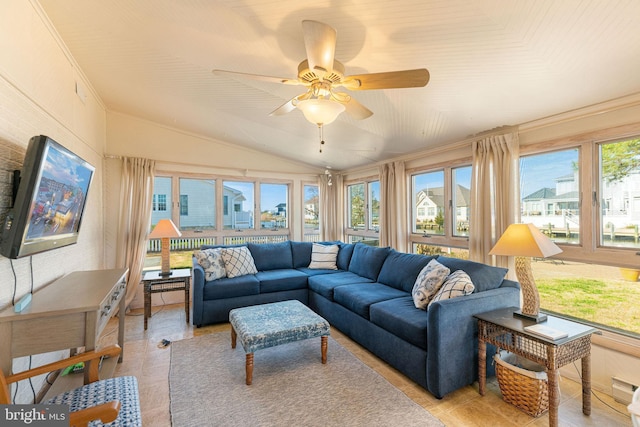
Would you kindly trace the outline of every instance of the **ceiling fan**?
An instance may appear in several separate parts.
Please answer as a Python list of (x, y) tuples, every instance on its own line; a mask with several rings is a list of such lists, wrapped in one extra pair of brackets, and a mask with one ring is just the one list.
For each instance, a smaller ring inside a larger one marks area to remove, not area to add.
[(214, 74), (248, 78), (262, 81), (293, 85), (301, 85), (306, 87), (307, 91), (293, 98), (270, 113), (270, 115), (282, 115), (290, 112), (297, 108), (301, 110), (307, 119), (320, 127), (335, 120), (339, 114), (346, 110), (351, 117), (358, 120), (370, 117), (374, 113), (345, 92), (335, 91), (336, 88), (342, 87), (348, 90), (365, 90), (422, 87), (429, 82), (429, 71), (424, 68), (420, 69), (344, 76), (344, 65), (334, 58), (337, 35), (337, 31), (329, 25), (314, 20), (303, 20), (302, 25), (307, 58), (299, 64), (297, 78), (291, 79), (213, 69)]

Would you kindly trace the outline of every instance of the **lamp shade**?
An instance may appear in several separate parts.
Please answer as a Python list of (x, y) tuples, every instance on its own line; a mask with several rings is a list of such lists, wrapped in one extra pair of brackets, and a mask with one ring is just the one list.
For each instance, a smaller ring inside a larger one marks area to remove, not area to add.
[(181, 233), (175, 225), (170, 219), (160, 219), (156, 225), (147, 238), (153, 239), (162, 238), (174, 238), (181, 237)]
[(328, 124), (332, 122), (345, 110), (345, 106), (338, 102), (323, 98), (313, 98), (297, 102), (297, 106), (303, 113), (306, 119), (312, 123), (316, 124), (319, 126)]
[(544, 258), (563, 252), (560, 248), (537, 228), (532, 224), (510, 224), (498, 241), (488, 254), (492, 255), (515, 256)]

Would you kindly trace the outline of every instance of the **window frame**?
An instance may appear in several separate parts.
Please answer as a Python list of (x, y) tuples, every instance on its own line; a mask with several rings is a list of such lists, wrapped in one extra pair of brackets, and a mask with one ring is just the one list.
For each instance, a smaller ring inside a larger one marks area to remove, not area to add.
[[(407, 211), (408, 215), (408, 233), (409, 235), (408, 242), (410, 250), (414, 251), (415, 245), (419, 244), (442, 247), (446, 252), (450, 249), (469, 249), (469, 236), (458, 235), (454, 234), (455, 224), (455, 209), (453, 195), (453, 170), (471, 166), (469, 159), (461, 159), (460, 161), (428, 166), (423, 168), (418, 168), (406, 171), (407, 187), (408, 194), (407, 201), (409, 204)], [(444, 217), (443, 234), (431, 234), (421, 233), (414, 231), (415, 213), (414, 201), (416, 192), (413, 186), (413, 176), (428, 173), (437, 172), (443, 170), (444, 178)]]
[[(376, 242), (377, 246), (379, 243), (379, 227), (373, 227), (370, 220), (371, 216), (371, 184), (376, 183), (380, 184), (380, 180), (378, 176), (373, 177), (369, 177), (351, 181), (344, 183), (344, 226), (343, 233), (347, 242), (352, 243), (362, 241)], [(351, 210), (351, 201), (349, 195), (349, 186), (364, 185), (364, 211), (363, 216), (364, 224), (363, 228), (350, 226)], [(379, 200), (379, 213), (382, 208), (382, 200)], [(377, 191), (380, 192), (380, 186)]]

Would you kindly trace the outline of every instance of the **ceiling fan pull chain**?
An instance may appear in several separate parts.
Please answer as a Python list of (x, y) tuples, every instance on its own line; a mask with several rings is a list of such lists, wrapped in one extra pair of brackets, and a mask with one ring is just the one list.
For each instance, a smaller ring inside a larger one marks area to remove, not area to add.
[(323, 147), (325, 143), (324, 139), (323, 138), (323, 126), (322, 124), (318, 124), (319, 131), (320, 147), (319, 152), (322, 153), (323, 151)]

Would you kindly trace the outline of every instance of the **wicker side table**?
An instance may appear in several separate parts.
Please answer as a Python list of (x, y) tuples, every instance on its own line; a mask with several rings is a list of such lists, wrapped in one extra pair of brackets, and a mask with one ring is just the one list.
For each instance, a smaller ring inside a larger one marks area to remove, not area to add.
[(584, 415), (591, 415), (591, 365), (590, 361), (591, 335), (599, 331), (594, 328), (552, 316), (544, 323), (549, 327), (567, 332), (568, 336), (562, 339), (554, 340), (543, 338), (525, 331), (524, 327), (535, 324), (535, 322), (512, 316), (516, 307), (474, 315), (478, 319), (479, 339), (479, 393), (484, 396), (486, 383), (486, 342), (524, 357), (545, 367), (548, 379), (549, 407), (549, 425), (553, 427), (558, 426), (558, 409), (560, 398), (559, 381), (559, 368), (581, 358), (582, 372), (582, 407)]
[(191, 268), (171, 270), (170, 276), (161, 276), (160, 271), (152, 271), (145, 273), (142, 280), (144, 287), (144, 329), (147, 330), (148, 319), (151, 315), (151, 294), (173, 291), (185, 291), (185, 305), (186, 323), (189, 324), (189, 310), (190, 290)]

